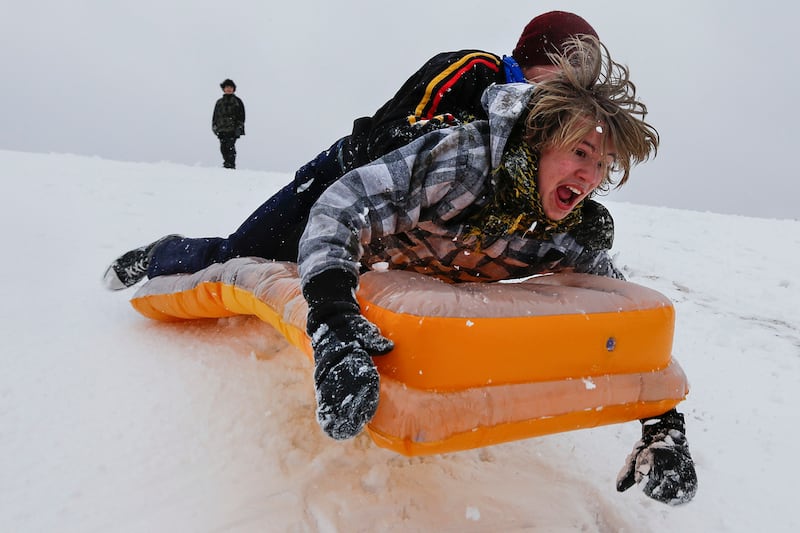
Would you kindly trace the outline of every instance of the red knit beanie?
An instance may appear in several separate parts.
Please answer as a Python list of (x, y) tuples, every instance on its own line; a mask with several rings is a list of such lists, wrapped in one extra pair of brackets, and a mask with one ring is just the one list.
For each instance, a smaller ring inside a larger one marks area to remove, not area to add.
[(582, 34), (589, 35), (599, 38), (596, 32), (588, 22), (579, 16), (568, 12), (560, 11), (551, 11), (538, 16), (531, 20), (524, 29), (520, 38), (512, 53), (513, 57), (521, 67), (542, 66), (552, 65), (546, 54), (563, 51), (563, 46), (569, 37)]

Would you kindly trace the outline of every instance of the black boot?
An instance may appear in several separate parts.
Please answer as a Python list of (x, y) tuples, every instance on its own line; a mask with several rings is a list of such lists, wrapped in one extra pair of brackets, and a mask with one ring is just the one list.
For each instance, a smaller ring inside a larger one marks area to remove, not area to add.
[(156, 248), (161, 244), (167, 241), (181, 238), (181, 235), (168, 235), (154, 242), (127, 252), (115, 260), (107, 269), (104, 275), (103, 282), (107, 289), (112, 290), (121, 290), (132, 286), (140, 281), (146, 276), (151, 259)]

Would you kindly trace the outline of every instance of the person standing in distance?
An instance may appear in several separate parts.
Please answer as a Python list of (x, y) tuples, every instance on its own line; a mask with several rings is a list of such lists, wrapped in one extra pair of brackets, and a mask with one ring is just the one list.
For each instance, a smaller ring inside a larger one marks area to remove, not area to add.
[(220, 142), (220, 151), (223, 157), (223, 168), (235, 169), (236, 151), (235, 144), (239, 137), (245, 135), (245, 107), (243, 101), (235, 95), (236, 85), (231, 79), (225, 79), (220, 85), (224, 95), (216, 101), (212, 121), (212, 131), (218, 138)]

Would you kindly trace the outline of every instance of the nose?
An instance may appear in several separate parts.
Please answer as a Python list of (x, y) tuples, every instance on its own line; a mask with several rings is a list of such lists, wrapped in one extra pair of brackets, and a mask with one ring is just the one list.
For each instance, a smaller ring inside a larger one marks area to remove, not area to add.
[(602, 159), (585, 158), (587, 159), (579, 166), (577, 174), (579, 178), (590, 186), (592, 190), (598, 187), (604, 179), (606, 172), (606, 168)]

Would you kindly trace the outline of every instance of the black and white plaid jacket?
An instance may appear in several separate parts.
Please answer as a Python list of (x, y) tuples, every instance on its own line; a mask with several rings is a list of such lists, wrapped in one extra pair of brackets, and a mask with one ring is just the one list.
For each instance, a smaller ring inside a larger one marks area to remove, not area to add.
[(431, 132), (367, 165), (349, 172), (326, 190), (311, 210), (309, 222), (301, 239), (298, 260), (303, 286), (314, 276), (332, 269), (344, 270), (355, 276), (367, 269), (404, 269), (438, 277), (448, 281), (496, 281), (567, 269), (623, 279), (623, 275), (614, 267), (607, 249), (586, 243), (587, 223), (590, 228), (608, 226), (611, 222), (607, 212), (601, 208), (599, 216), (609, 220), (586, 220), (575, 230), (540, 240), (516, 233), (482, 241), (480, 248), (476, 237), (467, 233), (466, 219), (489, 200), (492, 190), (490, 172), (500, 163), (503, 150), (514, 125), (523, 113), (536, 86), (528, 84), (490, 85), (482, 98), (489, 118), (453, 128)]

